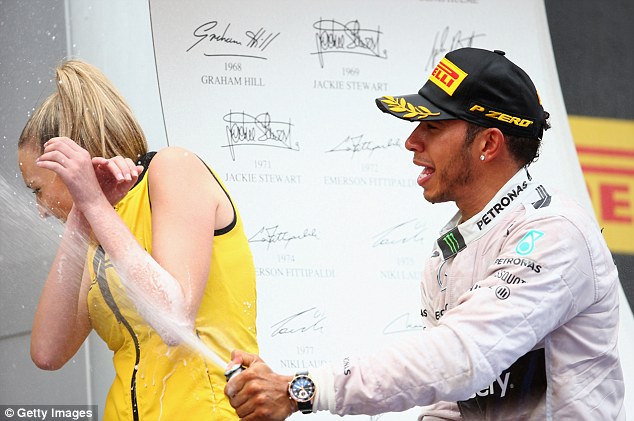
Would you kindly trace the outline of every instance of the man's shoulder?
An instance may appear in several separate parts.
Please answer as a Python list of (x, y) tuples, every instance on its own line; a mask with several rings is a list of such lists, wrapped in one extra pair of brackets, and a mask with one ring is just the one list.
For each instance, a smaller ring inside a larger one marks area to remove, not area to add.
[(566, 192), (552, 187), (545, 184), (538, 184), (534, 191), (530, 200), (524, 203), (525, 214), (526, 218), (531, 219), (559, 218), (569, 220), (576, 225), (580, 224), (584, 225), (589, 224), (596, 225), (596, 220), (592, 214), (592, 210), (585, 207), (575, 198)]

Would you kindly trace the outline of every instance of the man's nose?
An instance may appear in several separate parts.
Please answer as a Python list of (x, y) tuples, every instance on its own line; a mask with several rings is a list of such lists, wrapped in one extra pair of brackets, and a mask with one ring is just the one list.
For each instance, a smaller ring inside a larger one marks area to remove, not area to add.
[(418, 126), (408, 137), (405, 142), (405, 148), (410, 151), (415, 152), (422, 152), (424, 149), (424, 145), (418, 131)]

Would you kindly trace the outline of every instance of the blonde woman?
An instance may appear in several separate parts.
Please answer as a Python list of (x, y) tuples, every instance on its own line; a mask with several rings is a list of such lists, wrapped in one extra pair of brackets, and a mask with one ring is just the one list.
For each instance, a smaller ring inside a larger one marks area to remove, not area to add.
[(31, 356), (38, 368), (56, 370), (72, 358), (93, 328), (114, 353), (113, 360), (116, 375), (107, 398), (104, 420), (177, 420), (186, 415), (191, 420), (238, 419), (223, 393), (224, 383), (223, 368), (193, 350), (190, 341), (199, 341), (226, 361), (232, 348), (246, 348), (256, 353), (256, 293), (254, 264), (239, 213), (222, 182), (194, 153), (174, 146), (149, 154), (143, 133), (126, 102), (98, 69), (80, 60), (68, 60), (57, 68), (57, 90), (31, 115), (19, 139), (18, 152), (21, 171), (26, 185), (34, 191), (41, 216), (53, 215), (65, 222), (65, 231), (41, 295), (32, 330)]

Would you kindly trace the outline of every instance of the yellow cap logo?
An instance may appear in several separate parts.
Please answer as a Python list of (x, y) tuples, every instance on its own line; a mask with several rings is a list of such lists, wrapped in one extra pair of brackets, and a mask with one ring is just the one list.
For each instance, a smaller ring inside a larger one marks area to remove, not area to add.
[(440, 112), (433, 112), (426, 107), (422, 106), (416, 106), (408, 102), (403, 97), (395, 98), (391, 96), (383, 96), (380, 101), (384, 103), (392, 113), (403, 113), (402, 118), (409, 119), (424, 119), (431, 116), (436, 116), (440, 115)]
[(455, 91), (468, 74), (446, 58), (443, 58), (437, 65), (428, 79), (438, 86), (450, 96), (452, 96)]

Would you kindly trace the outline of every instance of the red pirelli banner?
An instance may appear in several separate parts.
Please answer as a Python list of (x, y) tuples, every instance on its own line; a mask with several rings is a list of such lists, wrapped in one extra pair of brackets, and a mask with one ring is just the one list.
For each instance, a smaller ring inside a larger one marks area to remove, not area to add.
[(615, 253), (634, 254), (634, 121), (576, 116), (570, 116), (569, 121), (584, 176), (597, 218), (610, 249)]

